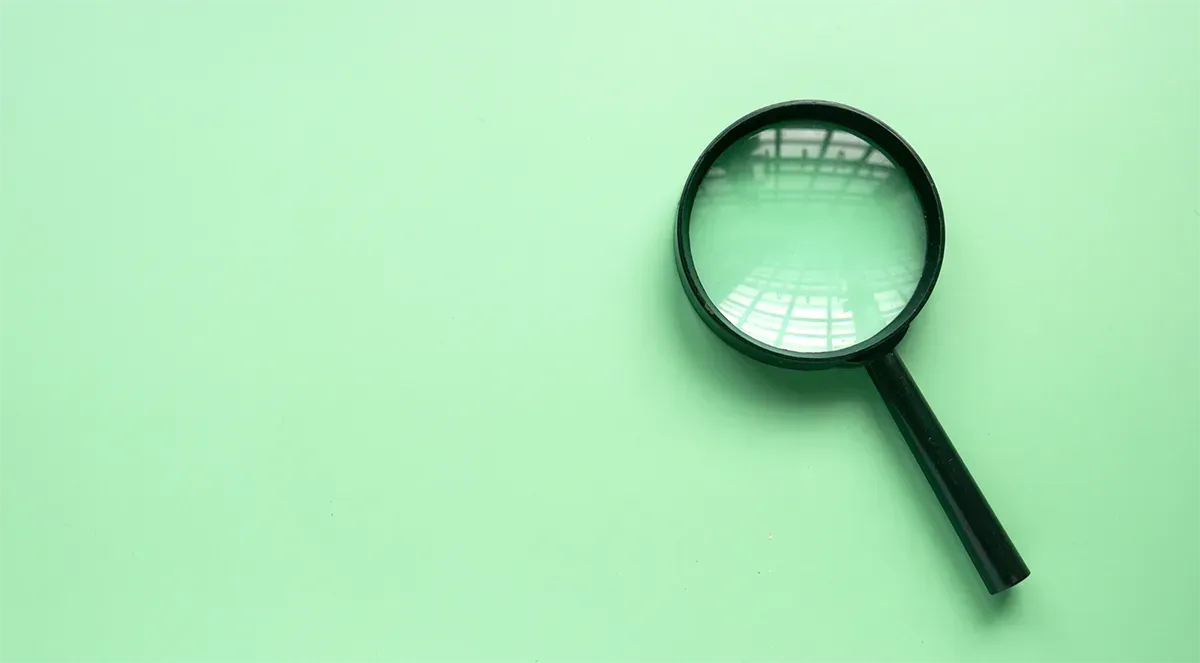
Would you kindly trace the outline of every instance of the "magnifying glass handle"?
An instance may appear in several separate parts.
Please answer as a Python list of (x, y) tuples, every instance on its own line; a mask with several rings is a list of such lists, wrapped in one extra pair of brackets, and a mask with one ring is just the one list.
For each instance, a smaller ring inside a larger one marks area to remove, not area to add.
[(961, 540), (989, 592), (994, 595), (1013, 586), (1029, 576), (1029, 570), (947, 436), (910, 374), (897, 354), (893, 351), (866, 364), (867, 370)]

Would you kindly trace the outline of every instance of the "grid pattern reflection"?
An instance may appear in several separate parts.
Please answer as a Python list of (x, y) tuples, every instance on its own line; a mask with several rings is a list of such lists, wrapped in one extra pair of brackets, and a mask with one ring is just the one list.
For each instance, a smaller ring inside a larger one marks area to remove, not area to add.
[[(783, 254), (768, 263), (756, 267), (716, 304), (728, 321), (748, 335), (773, 347), (799, 352), (821, 352), (843, 349), (865, 340), (899, 315), (915, 288), (924, 263), (907, 254), (861, 270), (855, 284), (847, 284), (844, 270), (808, 266), (802, 257)], [(769, 128), (742, 141), (725, 152), (705, 177), (697, 196), (713, 206), (742, 204), (736, 198), (737, 182), (752, 179), (758, 202), (794, 202), (834, 204), (840, 207), (871, 204), (881, 198), (911, 194), (906, 178), (886, 154), (855, 135), (833, 127)]]

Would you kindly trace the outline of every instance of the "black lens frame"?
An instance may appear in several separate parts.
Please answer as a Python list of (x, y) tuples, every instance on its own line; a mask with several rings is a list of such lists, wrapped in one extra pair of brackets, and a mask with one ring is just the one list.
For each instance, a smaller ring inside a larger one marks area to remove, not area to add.
[[(708, 145), (694, 165), (683, 190), (677, 214), (675, 252), (680, 277), (688, 297), (701, 319), (727, 344), (754, 359), (782, 368), (809, 370), (861, 365), (866, 369), (989, 592), (994, 594), (1007, 590), (1028, 577), (1029, 570), (895, 350), (897, 344), (928, 299), (939, 275), (944, 253), (944, 221), (940, 200), (930, 174), (913, 149), (890, 127), (860, 110), (827, 101), (792, 101), (765, 107), (738, 120)], [(798, 353), (770, 347), (741, 332), (727, 321), (701, 286), (690, 249), (690, 216), (702, 180), (719, 155), (737, 141), (773, 124), (790, 121), (808, 121), (839, 125), (880, 147), (908, 177), (921, 204), (927, 232), (927, 247), (924, 267), (912, 297), (897, 317), (870, 339), (845, 349), (819, 353)]]
[[(930, 296), (941, 269), (945, 243), (943, 211), (935, 185), (925, 165), (904, 139), (881, 121), (855, 108), (827, 101), (801, 100), (771, 105), (748, 114), (723, 131), (705, 148), (689, 174), (677, 210), (675, 249), (677, 266), (689, 300), (706, 324), (724, 341), (742, 353), (762, 362), (785, 368), (809, 370), (861, 364), (884, 354), (895, 347)], [(923, 269), (912, 296), (896, 318), (869, 339), (846, 348), (824, 352), (800, 353), (771, 347), (749, 336), (729, 323), (703, 288), (696, 270), (690, 246), (691, 211), (702, 181), (719, 156), (738, 141), (774, 124), (792, 121), (819, 122), (838, 125), (866, 139), (885, 152), (910, 180), (921, 207), (926, 228), (926, 249)]]

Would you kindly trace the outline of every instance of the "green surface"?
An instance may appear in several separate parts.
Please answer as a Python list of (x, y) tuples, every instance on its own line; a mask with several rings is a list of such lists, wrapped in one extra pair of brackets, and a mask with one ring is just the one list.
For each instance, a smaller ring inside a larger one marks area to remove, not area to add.
[[(1197, 3), (722, 4), (445, 4), (5, 3), (0, 11), (0, 656), (9, 661), (338, 660), (483, 661), (1194, 660), (1200, 657), (1200, 13)], [(941, 281), (901, 350), (1034, 572), (1004, 600), (989, 599), (863, 372), (786, 375), (733, 355), (700, 324), (682, 296), (670, 255), (671, 216), (682, 181), (702, 147), (731, 121), (760, 105), (797, 97), (831, 98), (867, 109), (898, 129), (925, 159), (943, 195), (949, 241)]]

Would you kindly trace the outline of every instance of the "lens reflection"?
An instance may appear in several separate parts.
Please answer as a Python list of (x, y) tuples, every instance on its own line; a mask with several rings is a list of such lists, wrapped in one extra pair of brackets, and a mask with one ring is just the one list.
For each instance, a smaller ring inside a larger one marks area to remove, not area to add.
[(729, 322), (748, 335), (772, 347), (803, 353), (818, 353), (844, 349), (869, 340), (897, 316), (912, 297), (924, 265), (927, 235), (920, 203), (908, 178), (886, 153), (859, 136), (834, 125), (811, 123), (775, 125), (742, 139), (722, 153), (701, 182), (691, 213), (690, 240), (694, 263), (703, 288)]

